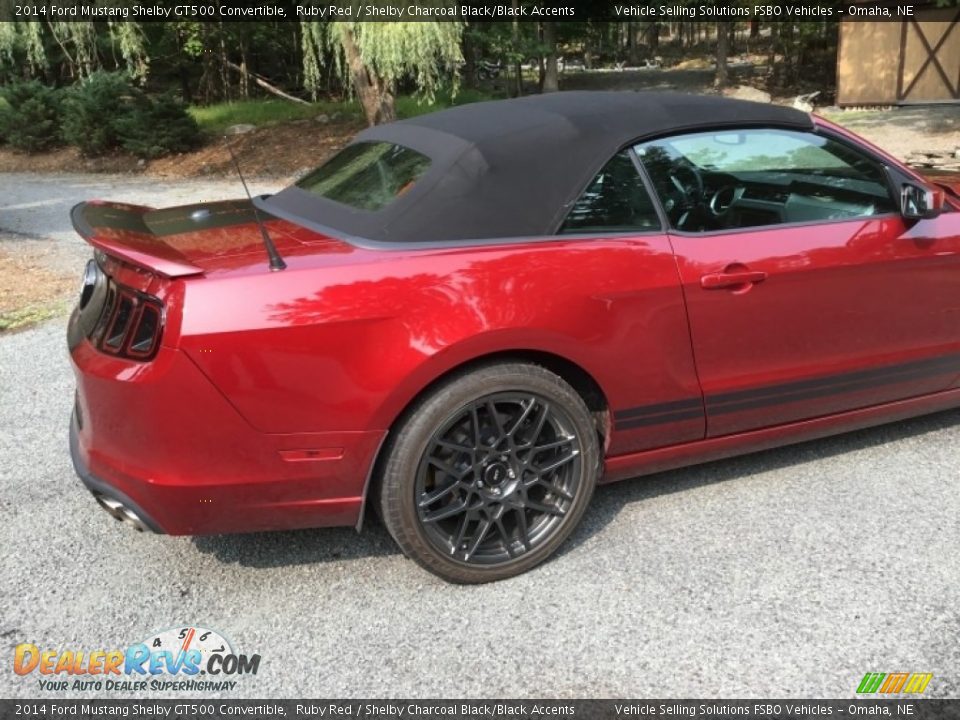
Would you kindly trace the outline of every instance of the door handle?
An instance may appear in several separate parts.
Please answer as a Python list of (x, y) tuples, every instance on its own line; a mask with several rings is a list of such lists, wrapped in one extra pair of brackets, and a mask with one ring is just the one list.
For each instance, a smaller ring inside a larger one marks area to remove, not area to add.
[(767, 277), (767, 273), (762, 271), (747, 271), (725, 272), (710, 274), (701, 277), (701, 287), (704, 289), (727, 289), (750, 285), (764, 281)]

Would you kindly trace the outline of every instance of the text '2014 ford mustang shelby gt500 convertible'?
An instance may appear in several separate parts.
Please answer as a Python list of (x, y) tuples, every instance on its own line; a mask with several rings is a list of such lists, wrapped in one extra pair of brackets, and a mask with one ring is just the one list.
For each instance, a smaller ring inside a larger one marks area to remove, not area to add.
[(482, 582), (521, 573), (550, 556), (578, 524), (596, 484), (960, 406), (960, 205), (953, 189), (928, 182), (877, 148), (826, 121), (793, 109), (717, 98), (658, 93), (562, 93), (465, 106), (366, 130), (328, 162), (274, 196), (164, 209), (97, 201), (73, 209), (74, 227), (95, 249), (67, 335), (78, 382), (70, 445), (77, 472), (105, 509), (140, 528), (176, 535), (360, 524), (367, 507), (375, 508), (402, 550), (430, 571), (456, 582)]

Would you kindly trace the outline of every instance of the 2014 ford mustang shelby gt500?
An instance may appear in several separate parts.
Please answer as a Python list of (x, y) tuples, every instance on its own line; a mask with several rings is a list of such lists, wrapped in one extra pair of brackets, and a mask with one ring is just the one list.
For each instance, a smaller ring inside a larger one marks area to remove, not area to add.
[(105, 509), (140, 528), (176, 535), (361, 524), (366, 508), (376, 509), (402, 550), (430, 571), (456, 582), (483, 582), (523, 572), (550, 556), (580, 521), (596, 484), (789, 443), (960, 405), (960, 204), (949, 186), (937, 186), (851, 133), (799, 110), (717, 98), (658, 93), (563, 93), (465, 106), (367, 130), (325, 164), (274, 196), (162, 209), (96, 200), (73, 209), (74, 227), (95, 249), (67, 335), (78, 382), (70, 445), (77, 472)]

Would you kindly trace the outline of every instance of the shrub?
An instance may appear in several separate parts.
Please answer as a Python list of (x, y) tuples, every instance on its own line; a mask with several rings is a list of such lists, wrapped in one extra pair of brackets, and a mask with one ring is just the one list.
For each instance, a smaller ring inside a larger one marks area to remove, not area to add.
[(78, 146), (83, 154), (89, 156), (98, 155), (121, 148), (142, 157), (153, 158), (173, 152), (181, 152), (195, 145), (200, 137), (199, 128), (182, 103), (169, 94), (154, 99), (134, 85), (124, 73), (97, 72), (70, 90), (66, 102), (67, 110), (64, 122), (64, 135), (67, 142)]
[(188, 113), (184, 104), (172, 94), (167, 93), (156, 98), (142, 95), (126, 115), (116, 120), (116, 129), (124, 149), (140, 157), (154, 158), (174, 152), (183, 152), (197, 145), (200, 138), (200, 129), (194, 118)]
[(64, 140), (78, 147), (83, 155), (92, 156), (103, 154), (120, 146), (120, 140), (116, 127), (117, 121), (129, 112), (139, 90), (133, 87), (125, 73), (96, 72), (69, 90), (65, 102), (66, 109), (63, 127)]
[(5, 102), (0, 108), (0, 136), (13, 147), (30, 152), (36, 152), (62, 143), (60, 127), (63, 112), (60, 92), (37, 81), (13, 83), (2, 88), (0, 92)]

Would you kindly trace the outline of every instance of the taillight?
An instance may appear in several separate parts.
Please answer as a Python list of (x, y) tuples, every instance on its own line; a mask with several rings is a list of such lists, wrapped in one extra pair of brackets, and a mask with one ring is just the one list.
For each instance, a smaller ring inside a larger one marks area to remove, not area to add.
[(89, 337), (96, 347), (105, 353), (137, 360), (148, 360), (154, 356), (158, 348), (163, 316), (163, 307), (160, 301), (155, 298), (117, 284), (110, 279), (106, 300), (98, 322)]

